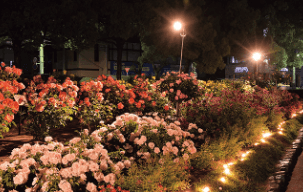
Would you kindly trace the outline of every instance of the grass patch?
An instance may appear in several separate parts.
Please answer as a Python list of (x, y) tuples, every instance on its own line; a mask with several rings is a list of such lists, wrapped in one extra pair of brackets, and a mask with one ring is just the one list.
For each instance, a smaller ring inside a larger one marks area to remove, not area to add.
[[(231, 137), (223, 136), (214, 141), (206, 147), (205, 146), (204, 153), (199, 152), (193, 162), (196, 167), (209, 168), (210, 171), (200, 179), (200, 181), (194, 184), (195, 188), (195, 191), (201, 191), (205, 186), (209, 187), (212, 192), (226, 191), (241, 192), (243, 191), (248, 192), (266, 192), (266, 181), (276, 170), (276, 165), (281, 158), (285, 154), (285, 150), (297, 136), (299, 129), (302, 128), (303, 119), (303, 115), (298, 115), (296, 118), (285, 121), (287, 122), (281, 127), (285, 130), (283, 136), (277, 133), (266, 139), (266, 142), (250, 149), (251, 151), (245, 161), (241, 161), (237, 156), (237, 152), (241, 150), (243, 143), (238, 136)], [(229, 167), (231, 173), (227, 175), (224, 173), (223, 162), (227, 162), (232, 157), (238, 159), (235, 164)], [(274, 130), (274, 126), (277, 125), (277, 121), (273, 119), (270, 130)], [(256, 119), (255, 124), (263, 125), (260, 120)], [(211, 154), (216, 161), (210, 162)], [(219, 180), (224, 176), (225, 182)], [(257, 132), (261, 131), (258, 129), (253, 129)], [(198, 162), (199, 158), (203, 162)], [(276, 119), (281, 119), (281, 117), (277, 117)], [(251, 136), (255, 135), (253, 132)]]

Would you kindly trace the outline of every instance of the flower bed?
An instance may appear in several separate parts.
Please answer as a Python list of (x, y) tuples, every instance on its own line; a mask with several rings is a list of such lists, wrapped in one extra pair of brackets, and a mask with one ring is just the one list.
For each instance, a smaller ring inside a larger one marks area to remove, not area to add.
[[(51, 137), (44, 138), (47, 144), (41, 145), (37, 144), (33, 145), (25, 144), (20, 148), (12, 150), (11, 161), (0, 165), (1, 186), (3, 190), (32, 191), (124, 191), (177, 191), (189, 188), (190, 184), (191, 169), (200, 170), (205, 176), (195, 189), (200, 190), (201, 186), (206, 185), (214, 191), (220, 188), (231, 190), (241, 187), (244, 191), (255, 191), (257, 184), (261, 182), (253, 172), (246, 167), (254, 161), (243, 161), (248, 157), (261, 158), (257, 154), (265, 154), (267, 150), (272, 152), (272, 156), (268, 155), (267, 161), (280, 155), (284, 143), (290, 142), (298, 126), (286, 126), (283, 135), (277, 138), (280, 141), (272, 140), (278, 148), (267, 145), (265, 139), (270, 135), (278, 135), (282, 131), (278, 125), (281, 121), (291, 118), (293, 114), (302, 107), (296, 96), (289, 93), (272, 88), (267, 90), (245, 84), (229, 82), (220, 84), (199, 82), (188, 74), (168, 74), (162, 79), (152, 84), (145, 76), (137, 77), (132, 85), (124, 84), (109, 77), (101, 76), (94, 80), (82, 83), (79, 89), (69, 78), (61, 84), (51, 77), (45, 84), (37, 75), (26, 89), (28, 116), (30, 120), (26, 122), (28, 129), (39, 138), (49, 135), (59, 126), (65, 124), (68, 119), (77, 118), (90, 129), (86, 129), (77, 137), (65, 144), (52, 141)], [(222, 176), (222, 170), (227, 173), (232, 165), (238, 172), (238, 176), (233, 178), (234, 185), (226, 186), (218, 185), (218, 177), (222, 182), (233, 179), (227, 175)], [(176, 112), (180, 104), (181, 115), (179, 118), (171, 118)], [(235, 165), (223, 163), (229, 161), (234, 158), (240, 162)], [(266, 170), (266, 175), (270, 174), (273, 170)], [(245, 182), (246, 177), (250, 178), (251, 182)], [(15, 81), (14, 86), (21, 86)], [(8, 119), (1, 119), (5, 124)], [(261, 168), (256, 165), (256, 172)], [(204, 191), (209, 190), (205, 186)]]

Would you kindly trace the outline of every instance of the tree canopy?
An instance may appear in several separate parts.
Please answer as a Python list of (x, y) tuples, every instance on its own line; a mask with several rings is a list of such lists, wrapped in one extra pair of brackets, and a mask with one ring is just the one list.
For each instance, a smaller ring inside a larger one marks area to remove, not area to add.
[(15, 57), (15, 65), (20, 68), (20, 49), (36, 49), (46, 40), (56, 48), (67, 47), (71, 49), (85, 49), (96, 43), (102, 42), (114, 44), (117, 49), (117, 79), (121, 79), (122, 65), (122, 50), (125, 43), (136, 36), (140, 40), (143, 50), (142, 56), (138, 58), (138, 62), (161, 63), (165, 66), (167, 57), (176, 59), (180, 58), (181, 41), (180, 32), (173, 29), (173, 23), (178, 20), (183, 23), (186, 35), (184, 39), (183, 60), (184, 71), (187, 72), (191, 63), (195, 63), (199, 71), (210, 74), (215, 73), (217, 69), (223, 69), (225, 65), (223, 58), (227, 56), (234, 56), (239, 60), (246, 60), (254, 50), (262, 50), (265, 55), (270, 57), (270, 62), (281, 68), (287, 66), (299, 67), (303, 65), (303, 48), (302, 35), (303, 31), (302, 14), (302, 6), (300, 0), (287, 1), (279, 0), (270, 0), (266, 1), (258, 0), (214, 0), (168, 0), (164, 1), (158, 0), (151, 1), (147, 0), (115, 0), (111, 1), (99, 0), (89, 0), (85, 1), (75, 0), (46, 0), (42, 2), (37, 0), (1, 0), (0, 13), (0, 39), (3, 40), (7, 38), (11, 39)]
[[(256, 34), (256, 21), (260, 14), (249, 7), (246, 0), (236, 1), (212, 1), (208, 0), (202, 1), (190, 1), (172, 0), (170, 1), (161, 1), (153, 4), (149, 14), (153, 15), (151, 20), (144, 27), (144, 31), (140, 33), (141, 40), (144, 46), (153, 46), (163, 57), (172, 56), (178, 58), (180, 54), (181, 43), (180, 32), (175, 31), (172, 27), (174, 21), (179, 20), (183, 23), (186, 35), (184, 41), (183, 58), (185, 61), (185, 72), (188, 72), (189, 63), (195, 62), (199, 71), (210, 74), (215, 73), (217, 69), (222, 69), (226, 66), (222, 58), (231, 54), (239, 56), (243, 53), (243, 47), (247, 46), (251, 41), (251, 36)], [(145, 58), (151, 55), (146, 53), (140, 59), (141, 62)], [(155, 50), (150, 48), (147, 51)], [(158, 59), (156, 56), (154, 59)]]
[[(47, 40), (47, 42), (57, 48), (66, 46), (73, 49), (80, 48), (85, 48), (91, 45), (91, 41), (95, 41), (96, 35), (95, 36), (96, 30), (93, 30), (95, 25), (93, 12), (90, 11), (91, 5), (91, 1), (89, 0), (84, 2), (77, 0), (74, 1), (70, 0), (44, 0), (46, 1), (30, 0), (25, 1), (19, 0), (3, 0), (1, 2), (0, 29), (1, 27), (0, 38), (3, 37), (9, 38), (12, 42), (12, 46), (14, 53), (14, 63), (17, 68), (22, 68), (20, 61), (21, 61), (21, 49), (37, 50), (39, 46)], [(7, 47), (11, 45), (3, 45)]]
[(256, 1), (251, 5), (260, 10), (262, 15), (260, 20), (267, 25), (264, 28), (266, 33), (264, 34), (270, 40), (267, 45), (269, 45), (262, 51), (270, 57), (271, 64), (276, 64), (278, 68), (291, 67), (299, 67), (303, 66), (303, 45), (302, 38), (303, 32), (302, 13), (303, 7), (301, 1), (297, 0), (289, 1), (275, 0), (270, 0), (265, 3), (262, 1)]

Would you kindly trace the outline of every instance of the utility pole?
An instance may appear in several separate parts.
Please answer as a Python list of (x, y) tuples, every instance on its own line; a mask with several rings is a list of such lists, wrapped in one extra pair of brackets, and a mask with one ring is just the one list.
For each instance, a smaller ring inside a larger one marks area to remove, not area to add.
[(40, 64), (39, 62), (40, 66), (40, 74), (43, 75), (44, 73), (44, 50), (43, 49), (44, 45), (42, 44), (41, 43), (39, 50)]

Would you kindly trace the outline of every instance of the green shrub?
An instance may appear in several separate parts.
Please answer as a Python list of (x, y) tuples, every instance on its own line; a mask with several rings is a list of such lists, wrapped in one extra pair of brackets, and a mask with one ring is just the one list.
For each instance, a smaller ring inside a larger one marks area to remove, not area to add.
[(192, 155), (190, 160), (191, 166), (193, 166), (194, 169), (203, 170), (207, 170), (211, 168), (212, 166), (213, 158), (214, 158), (212, 153), (210, 151), (208, 147), (208, 144), (203, 144), (198, 152)]
[[(176, 163), (169, 157), (163, 157), (163, 164), (159, 163), (159, 159), (156, 158), (140, 164), (133, 164), (126, 175), (119, 177), (116, 183), (123, 188), (133, 192), (148, 192), (169, 191), (176, 191), (183, 190), (189, 187), (189, 171), (185, 171), (189, 168), (187, 163), (180, 159), (179, 163), (176, 167)], [(162, 187), (165, 186), (165, 188)]]
[[(286, 140), (290, 143), (296, 138), (298, 134), (298, 130), (302, 127), (302, 125), (299, 121), (299, 120), (295, 119), (292, 119), (288, 121), (284, 124), (283, 129), (284, 129), (284, 133), (286, 134)], [(300, 116), (300, 120), (303, 119)]]
[(232, 134), (234, 135), (229, 136), (225, 134), (224, 133), (221, 137), (211, 142), (209, 146), (209, 151), (213, 154), (214, 158), (215, 161), (220, 160), (224, 160), (230, 158), (234, 158), (240, 150), (241, 150), (244, 143), (243, 141), (239, 141), (239, 136)]
[(284, 118), (284, 114), (282, 113), (271, 113), (268, 115), (268, 119), (266, 121), (266, 125), (270, 131), (277, 131), (278, 125), (285, 120)]
[(243, 133), (241, 136), (241, 140), (243, 140), (245, 144), (245, 146), (251, 145), (259, 138), (263, 131), (264, 131), (268, 130), (266, 126), (266, 122), (267, 116), (261, 116), (253, 118), (249, 122), (246, 127), (243, 127)]
[(240, 179), (245, 180), (249, 179), (250, 181), (260, 183), (265, 181), (270, 175), (274, 173), (275, 169), (275, 165), (277, 162), (281, 157), (284, 151), (284, 147), (282, 142), (274, 138), (270, 138), (267, 144), (263, 145), (262, 146), (255, 149), (255, 152), (251, 154), (249, 158), (245, 161), (237, 163), (234, 168), (235, 168), (236, 172)]

